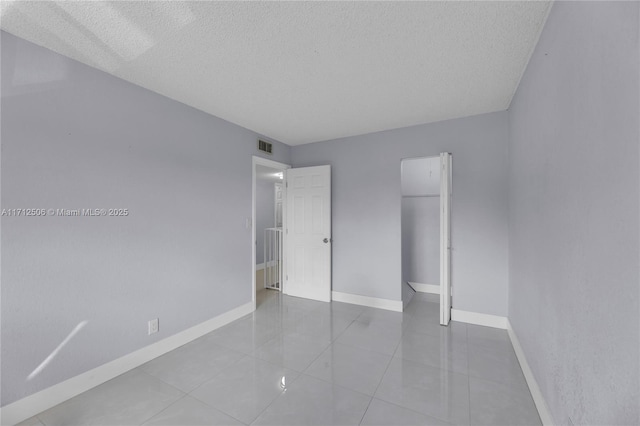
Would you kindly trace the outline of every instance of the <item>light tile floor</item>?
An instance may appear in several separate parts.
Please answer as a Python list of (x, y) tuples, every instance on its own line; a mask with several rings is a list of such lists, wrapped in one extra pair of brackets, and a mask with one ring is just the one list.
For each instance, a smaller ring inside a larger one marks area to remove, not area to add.
[(437, 297), (417, 293), (403, 314), (336, 302), (330, 304), (285, 296), (273, 291), (259, 291), (258, 307), (255, 312), (188, 344), (27, 420), (24, 425), (334, 425), (540, 425), (540, 420), (506, 331), (454, 322), (447, 328), (439, 326)]

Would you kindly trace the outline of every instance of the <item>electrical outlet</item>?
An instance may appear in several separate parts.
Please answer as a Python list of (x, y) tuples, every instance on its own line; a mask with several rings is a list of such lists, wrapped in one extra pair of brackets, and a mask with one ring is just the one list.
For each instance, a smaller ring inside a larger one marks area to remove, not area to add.
[(159, 331), (159, 319), (158, 318), (148, 321), (148, 334), (150, 335)]

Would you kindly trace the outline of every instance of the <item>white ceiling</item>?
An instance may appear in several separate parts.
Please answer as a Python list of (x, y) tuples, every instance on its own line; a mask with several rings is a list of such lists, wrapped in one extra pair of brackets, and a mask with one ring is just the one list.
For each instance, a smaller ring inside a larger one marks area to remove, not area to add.
[(223, 2), (135, 1), (29, 2), (1, 0), (1, 29), (161, 94), (290, 145), (294, 145), (507, 109), (548, 13), (550, 2), (523, 1), (485, 2)]
[(280, 172), (281, 174), (283, 170), (276, 169), (261, 165), (256, 165), (256, 178), (257, 180), (273, 182), (280, 182), (284, 180), (279, 177)]

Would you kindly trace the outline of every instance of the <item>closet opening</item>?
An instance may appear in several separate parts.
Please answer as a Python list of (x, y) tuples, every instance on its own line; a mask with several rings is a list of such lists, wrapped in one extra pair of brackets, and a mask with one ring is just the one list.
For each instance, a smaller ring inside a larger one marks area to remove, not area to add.
[(450, 216), (451, 182), (451, 154), (443, 153), (438, 156), (402, 159), (401, 164), (401, 227), (402, 289), (403, 304), (406, 306), (416, 292), (422, 300), (433, 303), (433, 316), (438, 318), (441, 325), (447, 325), (450, 319), (451, 302), (450, 267)]

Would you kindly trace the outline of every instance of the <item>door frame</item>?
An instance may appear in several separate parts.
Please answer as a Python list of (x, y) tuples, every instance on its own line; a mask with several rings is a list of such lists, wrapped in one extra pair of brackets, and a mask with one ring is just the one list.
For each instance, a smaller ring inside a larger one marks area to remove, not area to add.
[(452, 153), (445, 152), (440, 154), (440, 166), (441, 170), (440, 189), (440, 324), (444, 326), (448, 325), (451, 319), (451, 311), (452, 307), (451, 262), (452, 241), (451, 236), (451, 213), (452, 191)]
[[(260, 165), (276, 169), (283, 171), (291, 168), (291, 165), (271, 160), (261, 157), (253, 155), (252, 158), (252, 206), (251, 229), (251, 240), (252, 254), (251, 258), (252, 294), (253, 311), (256, 307), (256, 236), (257, 238), (256, 229), (256, 166)], [(283, 185), (283, 227), (286, 222), (286, 185)], [(283, 238), (283, 264), (282, 266), (284, 271), (286, 260), (286, 245), (285, 238)], [(281, 292), (284, 288), (284, 283), (281, 283)]]
[[(452, 294), (451, 272), (452, 268), (450, 265), (447, 279), (443, 276), (443, 270), (445, 258), (448, 258), (449, 265), (451, 264), (451, 253), (452, 249), (451, 245), (452, 241), (451, 236), (452, 226), (451, 215), (452, 193), (452, 154), (448, 152), (442, 152), (435, 155), (430, 155), (400, 158), (401, 169), (403, 160), (425, 159), (440, 158), (440, 168), (442, 169), (443, 163), (443, 154), (448, 159), (449, 177), (448, 186), (449, 184), (450, 203), (447, 207), (447, 224), (443, 223), (444, 217), (443, 211), (442, 176), (442, 170), (440, 172), (441, 178), (440, 186), (439, 227), (439, 233), (440, 239), (439, 244), (440, 248), (439, 252), (440, 278), (438, 286), (439, 304), (439, 319), (441, 325), (448, 325), (451, 315), (450, 308), (448, 318), (445, 322), (442, 310), (443, 300), (447, 293), (450, 301), (449, 306), (451, 306)], [(445, 224), (449, 229), (449, 243), (446, 248), (443, 244), (443, 235)], [(404, 278), (402, 268), (401, 271), (401, 282), (404, 286)], [(445, 287), (445, 280), (449, 282), (448, 289)], [(401, 239), (400, 248), (402, 257), (402, 237)], [(425, 292), (434, 294), (436, 292), (429, 290)], [(449, 253), (445, 257), (445, 251)]]

